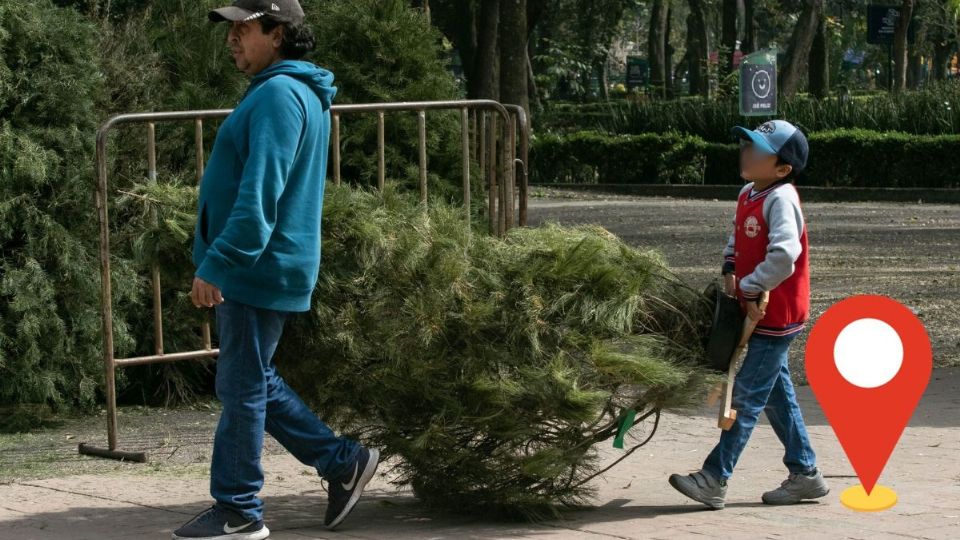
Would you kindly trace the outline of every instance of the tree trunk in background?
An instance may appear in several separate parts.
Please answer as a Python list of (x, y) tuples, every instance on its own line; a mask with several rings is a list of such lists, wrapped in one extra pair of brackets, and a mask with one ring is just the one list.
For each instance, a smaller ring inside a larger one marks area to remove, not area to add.
[(598, 82), (601, 97), (606, 101), (610, 100), (609, 89), (609, 83), (607, 69), (607, 57), (598, 57), (594, 63), (594, 69)]
[(675, 53), (675, 47), (671, 44), (670, 39), (672, 32), (672, 23), (674, 12), (673, 2), (668, 0), (667, 21), (667, 25), (664, 37), (665, 49), (664, 70), (665, 78), (665, 85), (667, 98), (672, 98), (675, 96), (674, 79), (673, 73), (674, 69), (673, 57)]
[(666, 35), (668, 24), (669, 7), (667, 0), (654, 0), (651, 12), (650, 24), (648, 36), (648, 52), (650, 75), (650, 81), (654, 95), (661, 98), (665, 97), (665, 92), (667, 76), (666, 57)]
[(433, 19), (444, 35), (448, 37), (459, 54), (463, 68), (468, 96), (472, 97), (476, 94), (477, 60), (477, 11), (471, 3), (440, 2), (435, 4), (435, 10)]
[(805, 0), (803, 9), (795, 26), (789, 42), (786, 59), (783, 68), (780, 73), (779, 80), (780, 94), (786, 97), (793, 96), (799, 91), (804, 74), (807, 70), (807, 65), (810, 52), (816, 34), (824, 4), (824, 0)]
[(527, 65), (528, 87), (529, 100), (532, 108), (539, 109), (541, 106), (539, 95), (539, 89), (536, 79), (536, 73), (533, 64), (533, 58), (536, 56), (539, 42), (533, 38), (535, 29), (541, 23), (547, 8), (548, 0), (527, 0), (527, 9), (526, 13), (528, 41), (527, 54)]
[(475, 57), (475, 83), (471, 85), (474, 91), (470, 97), (474, 99), (488, 99), (499, 100), (499, 58), (498, 41), (500, 13), (500, 0), (482, 0), (478, 24), (477, 41), (477, 51)]
[(740, 12), (740, 7), (742, 0), (722, 0), (722, 5), (721, 58), (719, 63), (720, 77), (722, 79), (733, 70), (733, 55), (738, 37), (738, 30), (737, 25)]
[(907, 74), (907, 87), (913, 89), (919, 88), (924, 82), (922, 58), (919, 49), (914, 45), (908, 45), (908, 51)]
[(946, 79), (948, 64), (953, 48), (953, 43), (947, 40), (934, 43), (934, 53), (932, 63), (932, 78), (936, 81), (942, 81)]
[(826, 19), (825, 14), (821, 13), (819, 20), (818, 28), (811, 47), (809, 65), (809, 80), (810, 92), (816, 97), (821, 99), (827, 97), (829, 90), (829, 57)]
[(709, 47), (704, 0), (688, 0), (690, 11), (688, 18), (687, 38), (690, 90), (690, 95), (710, 96), (710, 84), (707, 69), (708, 53)]
[(756, 41), (755, 6), (755, 0), (744, 0), (744, 19), (743, 42), (740, 49), (746, 54), (748, 54), (755, 51), (757, 46)]
[(914, 0), (902, 0), (900, 11), (900, 16), (897, 21), (894, 37), (893, 53), (894, 59), (894, 91), (901, 91), (906, 89), (908, 50), (907, 43), (909, 26), (912, 19), (914, 4)]
[(526, 16), (526, 0), (500, 0), (500, 19), (499, 30), (500, 52), (500, 100), (506, 104), (522, 105), (529, 115), (530, 110), (529, 103), (527, 65), (528, 31)]
[(527, 66), (527, 79), (529, 100), (533, 108), (538, 109), (540, 108), (541, 104), (539, 96), (539, 89), (536, 80), (531, 57), (528, 51), (526, 64)]

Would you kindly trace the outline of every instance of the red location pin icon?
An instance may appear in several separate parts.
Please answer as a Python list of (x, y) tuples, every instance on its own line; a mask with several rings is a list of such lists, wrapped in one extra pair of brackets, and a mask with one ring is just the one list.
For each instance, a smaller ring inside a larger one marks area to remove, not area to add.
[(896, 494), (889, 488), (876, 483), (929, 382), (932, 370), (932, 350), (928, 336), (921, 322), (909, 308), (886, 296), (862, 295), (847, 298), (832, 306), (818, 319), (808, 338), (805, 356), (806, 375), (813, 391), (861, 483), (842, 492), (841, 503), (853, 509), (863, 511), (883, 510), (896, 504)]

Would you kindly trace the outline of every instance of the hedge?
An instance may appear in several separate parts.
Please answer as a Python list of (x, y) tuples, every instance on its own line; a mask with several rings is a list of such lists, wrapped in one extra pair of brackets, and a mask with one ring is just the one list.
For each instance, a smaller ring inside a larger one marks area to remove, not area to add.
[[(640, 183), (721, 185), (738, 183), (738, 145), (709, 143), (698, 137), (673, 133), (664, 134), (614, 135), (586, 131), (565, 135), (540, 136), (531, 147), (531, 183), (584, 183), (621, 184)], [(836, 130), (812, 134), (809, 139), (811, 151), (808, 169), (798, 182), (810, 186), (848, 187), (960, 188), (960, 162), (952, 157), (960, 154), (960, 135), (919, 136), (895, 132), (877, 132), (862, 130)]]
[[(816, 99), (806, 96), (780, 99), (779, 116), (803, 127), (805, 131), (814, 133), (842, 129), (864, 129), (883, 132), (892, 131), (928, 135), (960, 134), (960, 83), (948, 82), (917, 91), (845, 98)], [(751, 127), (765, 121), (766, 117), (745, 118), (740, 116), (736, 99), (705, 100), (698, 98), (684, 98), (670, 101), (637, 101), (623, 100), (584, 104), (552, 104), (538, 115), (538, 125), (543, 131), (562, 132), (590, 130), (619, 134), (663, 133), (676, 132), (700, 137), (710, 142), (727, 143), (731, 125), (747, 125)]]

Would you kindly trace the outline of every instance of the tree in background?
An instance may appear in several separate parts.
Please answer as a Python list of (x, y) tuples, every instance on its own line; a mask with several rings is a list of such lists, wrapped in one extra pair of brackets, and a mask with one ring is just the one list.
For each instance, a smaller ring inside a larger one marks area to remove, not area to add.
[(897, 21), (895, 31), (893, 49), (894, 68), (893, 87), (895, 91), (901, 91), (906, 89), (907, 83), (908, 47), (907, 43), (908, 39), (908, 31), (913, 18), (913, 12), (915, 4), (915, 0), (902, 0), (900, 8), (900, 16)]
[[(472, 98), (496, 99), (528, 108), (530, 102), (538, 102), (541, 94), (563, 93), (572, 87), (577, 87), (575, 93), (584, 94), (589, 91), (593, 78), (597, 78), (602, 93), (607, 92), (606, 69), (610, 46), (618, 34), (627, 8), (637, 5), (637, 0), (435, 0), (431, 4), (434, 22), (457, 49), (464, 67), (467, 95)], [(538, 88), (536, 73), (537, 67), (544, 83), (556, 88)], [(525, 97), (520, 97), (525, 86), (527, 92)], [(502, 96), (505, 90), (509, 91), (509, 98)]]
[(666, 97), (668, 85), (668, 77), (672, 69), (668, 66), (667, 55), (671, 0), (654, 0), (652, 4), (648, 44), (648, 54), (650, 70), (650, 82), (653, 94), (658, 97)]
[(709, 48), (709, 36), (706, 18), (706, 5), (704, 0), (688, 0), (689, 12), (687, 19), (687, 45), (688, 75), (690, 83), (690, 94), (710, 97), (710, 87), (708, 66)]
[(786, 60), (780, 70), (779, 77), (779, 92), (785, 96), (792, 96), (800, 90), (803, 74), (807, 71), (810, 52), (820, 25), (825, 0), (803, 0), (803, 7), (792, 33), (787, 50)]
[(826, 98), (829, 92), (829, 74), (830, 70), (829, 57), (829, 27), (825, 13), (821, 11), (818, 20), (816, 33), (811, 45), (809, 64), (808, 84), (811, 94), (818, 98)]
[(499, 25), (500, 45), (500, 99), (503, 103), (520, 105), (529, 112), (528, 74), (529, 54), (528, 48), (529, 32), (527, 17), (527, 0), (500, 0), (500, 20)]
[(721, 78), (722, 78), (734, 70), (734, 58), (733, 53), (738, 47), (741, 41), (743, 26), (745, 6), (743, 0), (722, 0), (722, 19), (721, 54), (724, 55), (725, 60), (720, 62)]

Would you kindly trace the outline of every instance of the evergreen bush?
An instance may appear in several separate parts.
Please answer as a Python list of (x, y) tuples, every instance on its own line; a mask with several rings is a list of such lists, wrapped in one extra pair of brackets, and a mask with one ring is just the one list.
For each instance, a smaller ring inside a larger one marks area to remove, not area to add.
[[(100, 282), (94, 242), (98, 234), (94, 201), (92, 152), (94, 131), (97, 121), (96, 98), (105, 87), (97, 55), (97, 36), (95, 27), (74, 11), (56, 7), (48, 0), (9, 0), (0, 4), (0, 374), (0, 403), (43, 403), (54, 406), (68, 405), (93, 406), (102, 377), (100, 318)], [(129, 266), (117, 260), (114, 282), (122, 306), (137, 282)], [(129, 350), (132, 343), (127, 327), (120, 323), (115, 336), (120, 350)], [(125, 311), (117, 309), (122, 321)]]

